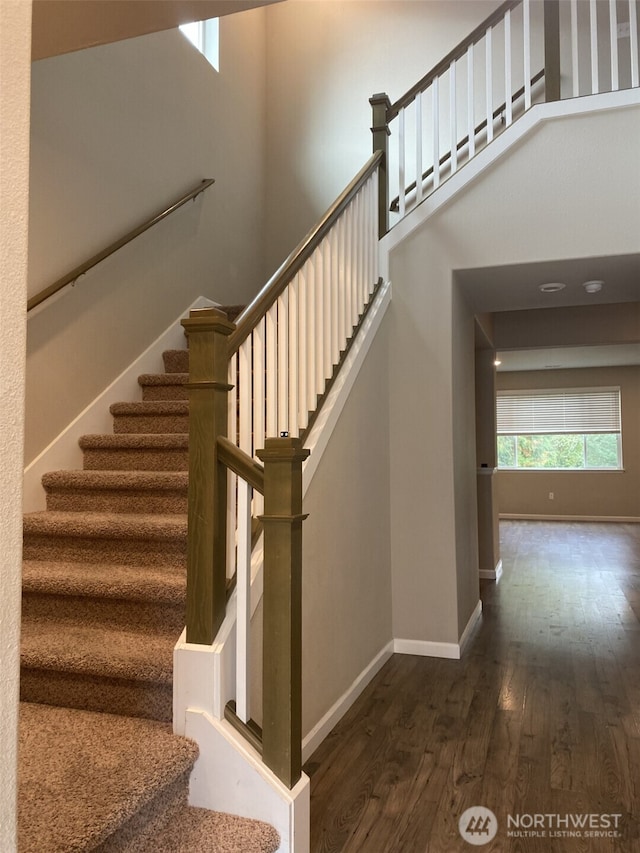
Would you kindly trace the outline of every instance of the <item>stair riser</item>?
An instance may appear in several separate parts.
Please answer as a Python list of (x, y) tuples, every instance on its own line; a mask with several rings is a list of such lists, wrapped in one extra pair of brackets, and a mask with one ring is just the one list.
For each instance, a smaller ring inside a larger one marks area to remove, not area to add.
[(93, 853), (140, 853), (141, 846), (149, 844), (150, 849), (160, 849), (161, 839), (173, 820), (178, 819), (182, 810), (188, 807), (189, 770), (172, 783), (161, 790), (157, 795), (100, 845), (94, 848)]
[(106, 449), (85, 449), (84, 454), (84, 466), (85, 470), (154, 471), (188, 471), (188, 450), (161, 450), (127, 449), (110, 450)]
[(156, 386), (142, 386), (142, 397), (143, 401), (151, 402), (158, 401), (181, 401), (188, 400), (188, 390), (182, 385), (160, 385)]
[(67, 627), (78, 627), (89, 624), (93, 627), (111, 628), (133, 633), (174, 636), (176, 641), (182, 631), (185, 623), (185, 603), (175, 604), (117, 600), (113, 599), (66, 596), (31, 593), (23, 593), (22, 604), (22, 617), (33, 623), (54, 623), (63, 630)]
[(163, 354), (164, 369), (166, 373), (189, 373), (189, 355), (188, 350), (177, 350), (175, 351), (168, 351)]
[(172, 685), (93, 676), (22, 667), (20, 682), (20, 700), (58, 706), (151, 719), (167, 722), (172, 721)]
[(173, 567), (183, 571), (186, 567), (186, 536), (174, 539), (151, 540), (147, 539), (115, 540), (111, 539), (39, 535), (26, 534), (24, 539), (23, 558), (29, 560), (59, 560), (67, 562), (89, 561), (142, 566), (147, 565)]
[(47, 493), (47, 509), (55, 511), (75, 511), (79, 512), (183, 514), (187, 512), (187, 489), (158, 491), (144, 490), (136, 491), (115, 489), (111, 490), (69, 489), (49, 489)]
[(125, 415), (118, 415), (114, 417), (114, 433), (119, 434), (187, 434), (189, 430), (189, 421), (188, 414), (183, 415), (143, 415), (139, 416)]

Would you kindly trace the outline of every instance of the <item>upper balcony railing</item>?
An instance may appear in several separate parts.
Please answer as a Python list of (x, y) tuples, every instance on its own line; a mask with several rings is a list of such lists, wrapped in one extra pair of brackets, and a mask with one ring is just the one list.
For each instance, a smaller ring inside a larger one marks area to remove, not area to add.
[(380, 191), (379, 231), (381, 235), (537, 102), (558, 100), (638, 86), (638, 0), (507, 0), (414, 86), (393, 104), (385, 93), (372, 96), (374, 149), (385, 153)]

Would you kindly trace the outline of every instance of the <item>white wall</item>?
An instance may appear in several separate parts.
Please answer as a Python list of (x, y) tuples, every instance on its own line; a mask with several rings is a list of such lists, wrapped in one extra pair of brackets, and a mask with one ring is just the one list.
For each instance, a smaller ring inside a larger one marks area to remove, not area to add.
[(385, 91), (393, 102), (411, 87), (499, 5), (498, 0), (382, 0), (378, 2), (322, 0), (288, 0), (267, 9), (267, 50), (269, 103), (268, 124), (268, 239), (267, 260), (270, 269), (275, 269), (366, 161), (372, 150), (370, 96)]
[(225, 17), (220, 22), (221, 73), (217, 73), (176, 29), (33, 63), (32, 92), (29, 294), (37, 292), (206, 177), (215, 177), (217, 183), (199, 198), (113, 256), (29, 320), (28, 334), (26, 458), (28, 462), (184, 309), (201, 293), (223, 303), (247, 301), (264, 283), (265, 11), (256, 10)]
[(0, 315), (2, 326), (0, 338), (0, 432), (2, 439), (0, 450), (0, 550), (2, 554), (0, 570), (0, 756), (0, 849), (9, 853), (16, 850), (17, 735), (18, 710), (22, 521), (21, 503), (22, 472), (25, 335), (24, 313), (26, 304), (29, 134), (29, 97), (31, 2), (0, 3), (0, 130), (0, 197), (2, 205), (0, 239)]
[[(391, 528), (394, 605), (394, 636), (420, 640), (454, 642), (461, 600), (472, 601), (477, 580), (470, 577), (468, 566), (456, 564), (456, 543), (466, 516), (455, 493), (459, 476), (458, 424), (454, 432), (451, 412), (466, 404), (451, 400), (456, 388), (455, 374), (462, 369), (456, 359), (465, 355), (452, 335), (452, 276), (456, 269), (635, 252), (640, 228), (640, 165), (634, 145), (640, 131), (640, 108), (634, 107), (550, 121), (539, 127), (445, 207), (439, 210), (392, 252), (391, 260), (394, 323), (390, 342)], [(475, 423), (470, 420), (467, 426), (471, 442)], [(465, 478), (470, 482), (476, 471), (466, 471)]]

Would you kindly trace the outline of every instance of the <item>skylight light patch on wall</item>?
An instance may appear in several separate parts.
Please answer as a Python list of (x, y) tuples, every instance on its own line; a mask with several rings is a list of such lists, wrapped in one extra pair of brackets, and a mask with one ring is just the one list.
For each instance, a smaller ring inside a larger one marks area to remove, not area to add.
[(183, 34), (193, 45), (207, 60), (215, 70), (219, 70), (219, 18), (213, 18), (205, 21), (197, 21), (181, 25), (180, 30)]

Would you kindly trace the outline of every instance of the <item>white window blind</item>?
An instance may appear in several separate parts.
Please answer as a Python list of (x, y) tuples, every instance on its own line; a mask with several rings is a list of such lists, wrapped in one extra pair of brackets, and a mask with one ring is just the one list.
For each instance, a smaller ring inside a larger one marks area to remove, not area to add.
[(533, 391), (502, 391), (497, 394), (497, 431), (499, 435), (531, 435), (569, 433), (577, 434), (619, 433), (621, 429), (620, 410), (620, 388), (598, 388), (594, 389), (560, 389)]

